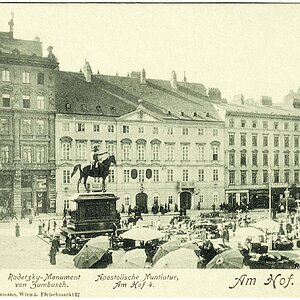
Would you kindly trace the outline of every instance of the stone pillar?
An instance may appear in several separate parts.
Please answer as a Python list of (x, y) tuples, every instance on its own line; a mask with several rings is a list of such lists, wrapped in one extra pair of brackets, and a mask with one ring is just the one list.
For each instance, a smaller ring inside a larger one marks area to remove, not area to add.
[(21, 161), (20, 150), (20, 120), (21, 118), (19, 113), (15, 113), (14, 116), (13, 134), (14, 136), (14, 162), (19, 162)]
[[(47, 184), (48, 196), (48, 208), (50, 208), (50, 202), (54, 200), (56, 201), (56, 194), (57, 196), (56, 189), (56, 176), (55, 155), (55, 118), (54, 114), (50, 114), (52, 115), (49, 115), (49, 140), (50, 138), (49, 145), (49, 158), (50, 174), (48, 178)], [(52, 209), (51, 207), (50, 212), (57, 212), (55, 211), (57, 210), (53, 211), (53, 207)]]
[(14, 180), (13, 196), (14, 202), (14, 209), (18, 217), (19, 218), (20, 218), (22, 205), (21, 200), (21, 170), (16, 170)]
[[(56, 170), (54, 169), (52, 170), (50, 170), (50, 175), (48, 179), (48, 187), (47, 185), (48, 193), (48, 202), (49, 200), (48, 207), (50, 208), (50, 201), (53, 200), (57, 201), (56, 196), (57, 196), (56, 189)], [(56, 212), (57, 212), (56, 207), (54, 211), (53, 211), (53, 207), (49, 212)], [(57, 203), (56, 206), (57, 208)], [(60, 213), (59, 211), (58, 213)]]
[(55, 163), (55, 119), (54, 115), (49, 115), (49, 140), (50, 138), (49, 145), (49, 163)]
[(34, 175), (32, 177), (32, 212), (33, 214), (36, 210), (37, 212), (37, 201), (36, 197), (37, 189), (37, 177), (38, 176)]
[(238, 193), (240, 192), (236, 193), (236, 202), (239, 206), (241, 204), (240, 193)]
[(14, 115), (13, 122), (13, 133), (14, 143), (13, 147), (14, 149), (13, 156), (13, 160), (15, 167), (15, 174), (13, 182), (13, 197), (14, 209), (18, 217), (20, 217), (22, 205), (21, 198), (21, 166), (20, 162), (21, 162), (20, 140), (20, 121), (21, 117), (19, 113), (15, 113)]

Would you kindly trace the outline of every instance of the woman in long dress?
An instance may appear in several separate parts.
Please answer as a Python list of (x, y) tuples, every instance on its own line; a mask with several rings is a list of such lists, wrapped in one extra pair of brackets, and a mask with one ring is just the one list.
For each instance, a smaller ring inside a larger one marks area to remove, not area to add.
[(50, 262), (52, 265), (56, 265), (56, 252), (57, 252), (55, 248), (52, 246), (50, 250), (49, 257), (50, 255)]

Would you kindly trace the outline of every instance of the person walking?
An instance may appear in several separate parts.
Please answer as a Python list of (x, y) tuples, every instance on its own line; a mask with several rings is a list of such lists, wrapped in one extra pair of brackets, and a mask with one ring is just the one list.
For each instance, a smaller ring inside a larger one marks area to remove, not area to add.
[(53, 222), (53, 231), (56, 231), (57, 223), (54, 217)]
[(50, 264), (52, 265), (56, 265), (56, 255), (57, 251), (56, 250), (52, 245), (49, 253), (50, 259)]
[(14, 219), (18, 220), (16, 215), (16, 211), (13, 209), (11, 214), (12, 218), (13, 221)]
[(20, 227), (18, 223), (16, 223), (15, 228), (15, 236), (18, 237), (20, 236)]
[(55, 236), (52, 241), (51, 245), (53, 246), (57, 253), (58, 252), (59, 252), (60, 245), (59, 238), (58, 236)]
[(38, 231), (38, 235), (42, 235), (43, 233), (43, 224), (41, 219), (39, 220)]
[(31, 213), (28, 218), (29, 222), (29, 224), (32, 224), (33, 220), (33, 217)]
[(67, 227), (67, 221), (66, 217), (63, 218), (62, 227)]
[(47, 232), (51, 231), (50, 230), (50, 220), (49, 218), (48, 223)]
[(25, 219), (25, 213), (26, 209), (24, 206), (21, 211), (21, 220), (24, 219)]
[(232, 231), (233, 231), (233, 235), (235, 238), (235, 234), (237, 227), (237, 225), (236, 221), (234, 221)]

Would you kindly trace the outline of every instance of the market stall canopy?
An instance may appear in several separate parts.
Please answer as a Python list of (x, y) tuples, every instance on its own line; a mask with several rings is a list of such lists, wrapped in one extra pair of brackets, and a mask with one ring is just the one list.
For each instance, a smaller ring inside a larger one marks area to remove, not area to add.
[(165, 243), (160, 246), (155, 254), (153, 258), (153, 265), (161, 258), (171, 252), (176, 250), (180, 248), (180, 241), (176, 239), (177, 240), (172, 240)]
[(264, 236), (265, 234), (262, 230), (252, 227), (245, 227), (241, 228), (238, 228), (236, 232), (236, 236), (241, 237), (253, 237)]
[(89, 268), (101, 259), (106, 252), (107, 252), (108, 248), (103, 248), (99, 246), (95, 245), (89, 245), (85, 244), (83, 248), (80, 251), (74, 258), (74, 263), (76, 267), (81, 269), (85, 269)]
[(109, 247), (109, 241), (108, 236), (99, 236), (94, 238), (93, 238), (89, 240), (86, 244), (86, 245), (90, 246), (99, 247), (101, 249), (106, 249), (106, 251)]
[(275, 221), (266, 219), (257, 222), (251, 225), (253, 227), (258, 228), (264, 231), (265, 232), (273, 233), (274, 232), (278, 232), (279, 230), (279, 223)]
[(133, 269), (144, 268), (146, 259), (147, 257), (144, 249), (135, 249), (125, 253), (120, 259), (118, 263), (116, 264), (115, 268), (126, 269)]
[(206, 266), (207, 269), (241, 269), (243, 266), (243, 261), (244, 257), (241, 254), (239, 250), (234, 250), (230, 249), (223, 252), (218, 255), (215, 256)]
[(190, 249), (182, 248), (179, 249), (171, 252), (166, 255), (157, 261), (153, 268), (158, 269), (196, 269), (199, 259), (194, 250)]
[(121, 235), (122, 238), (125, 239), (129, 239), (139, 241), (149, 241), (157, 239), (161, 239), (164, 235), (164, 234), (157, 230), (150, 228), (136, 228), (129, 230)]

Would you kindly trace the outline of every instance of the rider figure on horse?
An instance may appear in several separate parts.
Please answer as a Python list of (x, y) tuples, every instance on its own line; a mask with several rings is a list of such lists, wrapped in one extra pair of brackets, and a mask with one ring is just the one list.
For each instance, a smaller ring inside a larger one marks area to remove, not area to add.
[(98, 146), (94, 146), (92, 150), (91, 157), (91, 161), (90, 170), (93, 170), (93, 168), (97, 169), (99, 166), (99, 162), (101, 163), (104, 157), (104, 154), (107, 154), (107, 151), (102, 153), (99, 153), (99, 151)]

